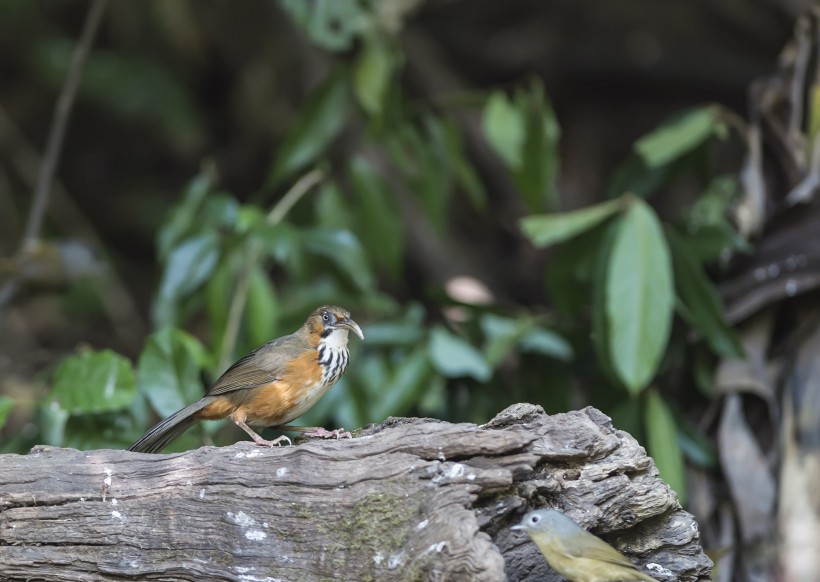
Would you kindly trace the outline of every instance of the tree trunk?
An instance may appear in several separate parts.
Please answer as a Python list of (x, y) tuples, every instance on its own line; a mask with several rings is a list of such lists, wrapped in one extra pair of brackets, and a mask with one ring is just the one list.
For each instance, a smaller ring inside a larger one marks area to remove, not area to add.
[(245, 442), (222, 448), (207, 447), (181, 454), (151, 455), (111, 450), (81, 451), (36, 446), (28, 455), (0, 455), (0, 579), (70, 581), (141, 579), (168, 580), (302, 581), (307, 580), (562, 580), (548, 568), (527, 536), (509, 530), (527, 508), (549, 505), (560, 509), (620, 549), (660, 580), (708, 580), (711, 564), (699, 545), (698, 526), (659, 477), (654, 463), (630, 435), (612, 428), (610, 419), (593, 408), (548, 417), (540, 407), (520, 403), (507, 409), (486, 425), (454, 424), (426, 419), (393, 419), (365, 429), (352, 440), (306, 442), (297, 446), (268, 449)]

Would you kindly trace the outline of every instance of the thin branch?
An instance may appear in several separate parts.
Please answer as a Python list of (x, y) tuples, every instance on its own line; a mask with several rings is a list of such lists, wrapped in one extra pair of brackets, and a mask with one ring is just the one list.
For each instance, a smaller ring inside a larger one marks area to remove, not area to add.
[(56, 106), (53, 120), (50, 130), (43, 162), (35, 190), (34, 199), (21, 246), (24, 247), (39, 238), (44, 215), (48, 202), (51, 185), (61, 153), (66, 129), (86, 60), (97, 31), (108, 0), (94, 0), (86, 18), (80, 39), (74, 51), (68, 73)]
[[(259, 260), (261, 249), (258, 244), (252, 244), (241, 266), (231, 302), (220, 354), (219, 372), (225, 370), (231, 362), (238, 334), (242, 316), (245, 308), (252, 272)], [(293, 207), (306, 193), (323, 179), (323, 174), (319, 169), (314, 169), (299, 179), (271, 210), (265, 220), (270, 225), (275, 225), (282, 221), (287, 214)]]

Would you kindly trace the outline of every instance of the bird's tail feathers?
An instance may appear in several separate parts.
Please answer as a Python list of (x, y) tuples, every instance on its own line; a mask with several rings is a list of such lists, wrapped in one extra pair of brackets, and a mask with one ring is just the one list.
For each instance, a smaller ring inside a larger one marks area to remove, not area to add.
[(160, 452), (167, 445), (191, 427), (198, 420), (193, 416), (211, 402), (208, 398), (204, 398), (176, 412), (158, 423), (127, 450), (135, 452), (154, 453)]

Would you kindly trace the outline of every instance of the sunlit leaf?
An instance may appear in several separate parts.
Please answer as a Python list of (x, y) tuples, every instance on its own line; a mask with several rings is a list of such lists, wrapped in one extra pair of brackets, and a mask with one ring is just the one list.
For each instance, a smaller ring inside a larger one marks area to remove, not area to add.
[(670, 332), (674, 306), (674, 300), (671, 258), (661, 224), (654, 212), (643, 200), (635, 198), (626, 214), (619, 221), (607, 269), (605, 297), (608, 332), (608, 345), (614, 369), (621, 380), (632, 393), (642, 390), (654, 376), (665, 352)]
[(522, 219), (520, 223), (522, 232), (529, 238), (534, 246), (543, 247), (570, 239), (598, 225), (620, 209), (622, 205), (621, 200), (611, 200), (571, 212), (530, 216)]
[(137, 377), (138, 390), (148, 398), (153, 408), (163, 417), (167, 416), (202, 397), (204, 392), (200, 378), (200, 368), (194, 351), (189, 347), (191, 343), (197, 341), (184, 331), (170, 327), (166, 327), (150, 336), (138, 362)]
[(644, 423), (646, 431), (648, 452), (653, 458), (659, 470), (661, 478), (674, 490), (678, 493), (680, 503), (686, 505), (686, 490), (684, 468), (682, 452), (678, 440), (677, 423), (667, 404), (655, 390), (650, 390), (647, 394)]
[(703, 106), (686, 111), (676, 115), (657, 128), (635, 142), (634, 149), (650, 169), (667, 164), (688, 153), (714, 136), (724, 137), (728, 130), (717, 106)]
[(430, 334), (429, 349), (430, 358), (437, 371), (447, 377), (451, 378), (468, 376), (482, 382), (489, 380), (491, 373), (490, 367), (480, 351), (460, 337), (453, 334), (440, 326), (436, 326)]
[(54, 372), (51, 400), (58, 403), (59, 407), (71, 414), (94, 413), (113, 411), (127, 408), (133, 401), (137, 394), (135, 376), (130, 362), (125, 358), (109, 350), (96, 352), (86, 352), (70, 356), (63, 360)]
[(339, 134), (347, 121), (351, 103), (351, 92), (346, 71), (341, 68), (334, 73), (300, 110), (291, 130), (276, 153), (274, 163), (267, 182), (268, 187), (274, 187), (315, 161)]
[(675, 273), (676, 286), (686, 310), (680, 313), (688, 322), (703, 335), (710, 347), (716, 354), (726, 357), (742, 357), (743, 349), (736, 332), (725, 323), (723, 305), (714, 285), (705, 274), (700, 264), (674, 230), (669, 229), (668, 238), (672, 251), (672, 256)]
[(519, 170), (522, 164), (522, 154), (526, 133), (525, 119), (522, 111), (501, 91), (496, 91), (491, 94), (484, 108), (482, 118), (482, 126), (484, 134), (489, 144), (495, 152), (513, 172)]

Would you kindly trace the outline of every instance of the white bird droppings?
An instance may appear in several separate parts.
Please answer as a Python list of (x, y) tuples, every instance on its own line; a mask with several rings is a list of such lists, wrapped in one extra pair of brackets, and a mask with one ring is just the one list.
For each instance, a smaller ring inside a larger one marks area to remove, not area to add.
[(428, 525), (429, 521), (430, 520), (425, 519), (417, 524), (416, 529), (416, 530), (420, 530), (425, 528)]

